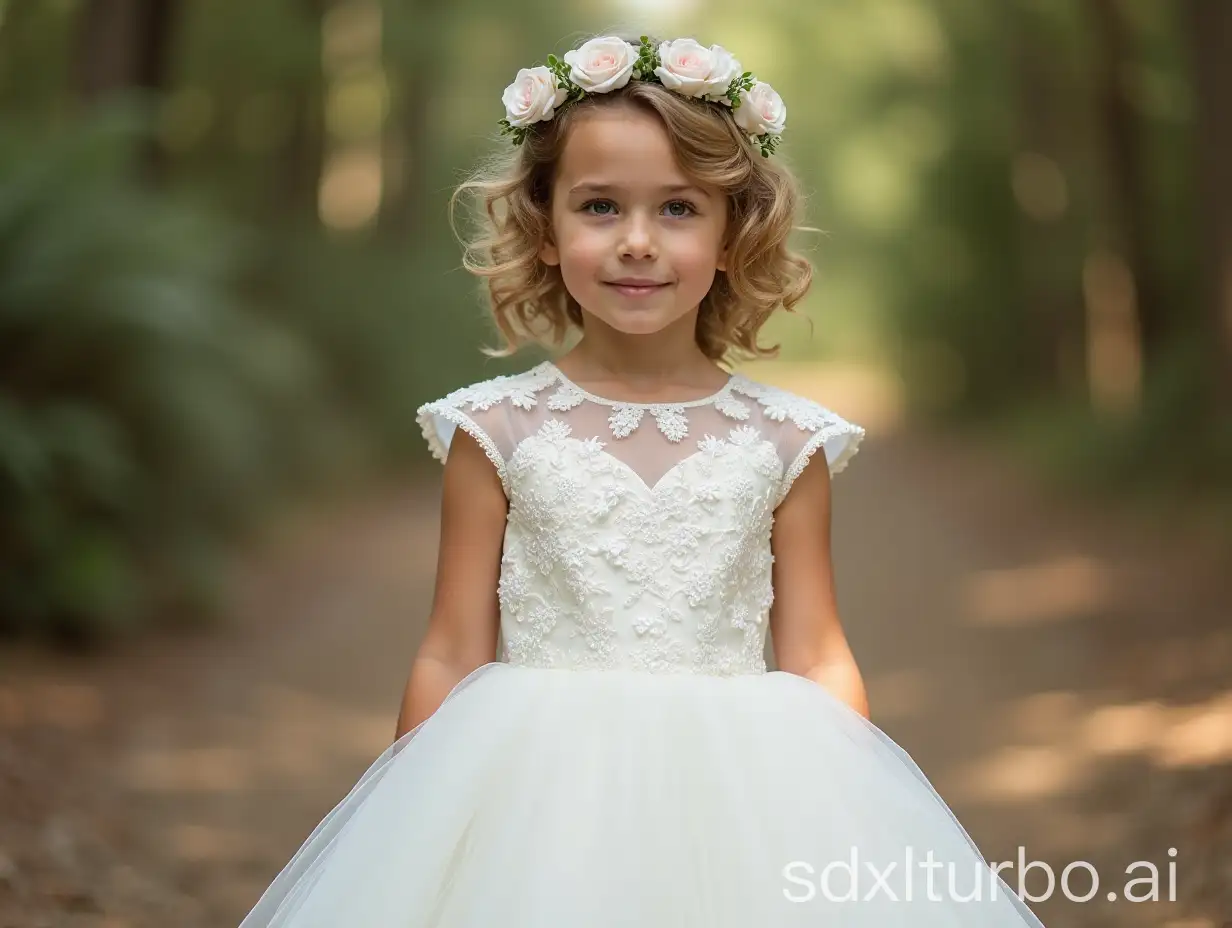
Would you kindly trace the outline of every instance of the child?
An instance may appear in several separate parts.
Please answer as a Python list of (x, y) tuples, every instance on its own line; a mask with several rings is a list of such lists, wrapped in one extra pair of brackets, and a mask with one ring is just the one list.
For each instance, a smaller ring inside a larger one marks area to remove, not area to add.
[[(634, 44), (606, 35), (518, 76), (504, 93), (510, 157), (506, 166), (462, 187), (483, 197), (489, 229), (471, 250), (467, 266), (488, 280), (493, 314), (509, 345), (581, 332), (581, 340), (557, 360), (467, 386), (419, 409), (431, 451), (445, 463), (438, 576), (429, 627), (413, 664), (395, 741), (313, 832), (240, 926), (616, 928), (832, 925), (848, 928), (1041, 925), (994, 871), (910, 757), (868, 719), (864, 690), (837, 615), (830, 557), (830, 480), (853, 456), (865, 431), (815, 402), (720, 368), (732, 353), (759, 354), (758, 332), (776, 307), (792, 308), (809, 287), (810, 265), (786, 247), (799, 199), (791, 175), (774, 157), (787, 114), (781, 99), (719, 46), (703, 47), (690, 39)], [(767, 672), (762, 652), (770, 626), (779, 671)]]

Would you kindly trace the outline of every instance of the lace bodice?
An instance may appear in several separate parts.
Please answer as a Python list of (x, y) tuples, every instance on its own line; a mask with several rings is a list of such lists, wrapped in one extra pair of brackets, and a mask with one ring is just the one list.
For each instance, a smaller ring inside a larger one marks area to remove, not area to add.
[(475, 383), (419, 408), (418, 419), (433, 454), (443, 462), (457, 427), (473, 436), (495, 466), (509, 503), (498, 591), (503, 660), (514, 664), (566, 668), (631, 668), (651, 671), (726, 674), (765, 672), (764, 647), (772, 597), (770, 536), (775, 510), (815, 452), (822, 448), (832, 474), (841, 470), (856, 451), (865, 431), (811, 400), (736, 374), (714, 395), (689, 402), (665, 404), (626, 403), (595, 396), (572, 383), (552, 362), (544, 362), (524, 372)]

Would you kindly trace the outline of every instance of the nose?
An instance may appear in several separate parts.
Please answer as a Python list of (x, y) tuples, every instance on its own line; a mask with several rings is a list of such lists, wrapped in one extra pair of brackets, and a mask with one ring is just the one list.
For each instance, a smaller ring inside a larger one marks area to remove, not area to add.
[(620, 245), (620, 250), (622, 257), (633, 259), (653, 258), (657, 256), (653, 222), (649, 220), (639, 211), (634, 211), (623, 227), (623, 233)]

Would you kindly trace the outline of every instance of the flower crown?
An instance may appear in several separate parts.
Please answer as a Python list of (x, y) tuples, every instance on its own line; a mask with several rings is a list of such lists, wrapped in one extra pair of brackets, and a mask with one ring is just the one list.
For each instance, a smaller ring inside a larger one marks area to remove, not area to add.
[(785, 125), (786, 108), (781, 98), (770, 85), (758, 80), (719, 44), (706, 48), (689, 37), (666, 41), (656, 47), (647, 36), (642, 36), (638, 46), (614, 36), (595, 37), (565, 54), (563, 60), (549, 54), (546, 66), (520, 69), (514, 81), (504, 91), (502, 98), (507, 114), (500, 122), (502, 135), (511, 135), (513, 144), (521, 146), (531, 125), (552, 119), (557, 110), (590, 94), (606, 93), (625, 87), (631, 79), (656, 83), (687, 97), (702, 99), (732, 108), (735, 121), (766, 158), (777, 149)]

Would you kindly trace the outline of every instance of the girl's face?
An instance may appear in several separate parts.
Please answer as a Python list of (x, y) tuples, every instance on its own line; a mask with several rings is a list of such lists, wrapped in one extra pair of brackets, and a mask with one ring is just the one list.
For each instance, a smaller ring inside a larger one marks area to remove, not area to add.
[(554, 180), (551, 209), (552, 233), (539, 251), (543, 261), (560, 267), (565, 286), (583, 309), (617, 331), (629, 334), (653, 334), (695, 310), (712, 285), (717, 270), (725, 270), (726, 199), (721, 190), (701, 186), (684, 175), (676, 165), (666, 131), (654, 115), (630, 107), (596, 109), (580, 116), (571, 128)]

